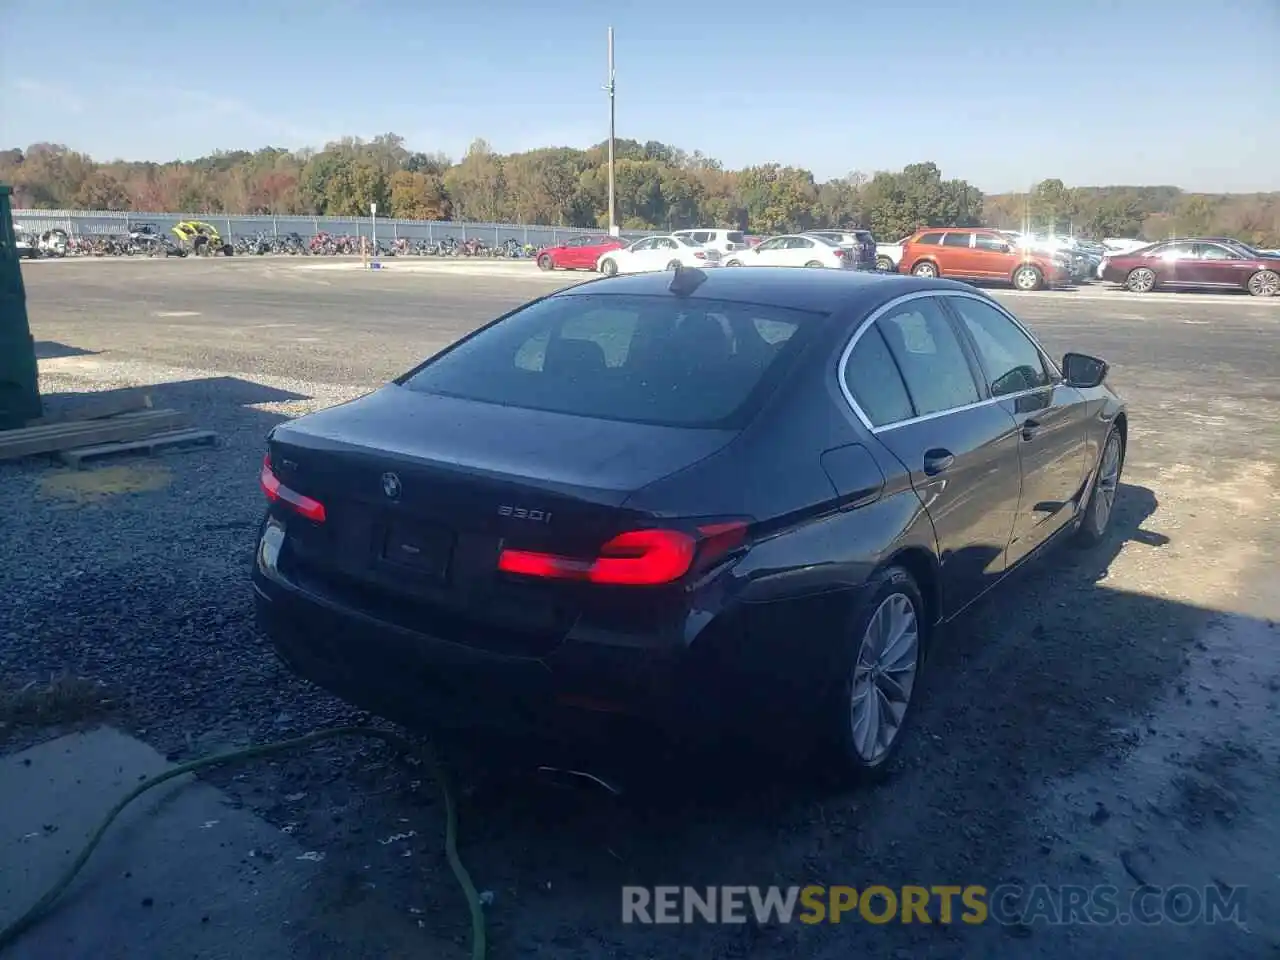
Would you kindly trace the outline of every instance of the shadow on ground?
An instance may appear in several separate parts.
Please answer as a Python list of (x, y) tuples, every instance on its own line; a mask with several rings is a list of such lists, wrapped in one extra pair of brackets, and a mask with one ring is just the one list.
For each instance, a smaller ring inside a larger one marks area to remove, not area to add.
[(36, 360), (46, 360), (99, 355), (102, 351), (94, 351), (68, 345), (54, 341), (34, 341)]

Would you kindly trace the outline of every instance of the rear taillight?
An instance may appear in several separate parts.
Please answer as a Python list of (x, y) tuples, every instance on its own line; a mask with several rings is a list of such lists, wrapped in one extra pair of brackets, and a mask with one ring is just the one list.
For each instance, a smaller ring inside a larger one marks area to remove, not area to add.
[(268, 500), (273, 503), (282, 503), (301, 516), (316, 523), (325, 523), (326, 513), (324, 505), (317, 500), (299, 493), (282, 484), (274, 472), (268, 455), (264, 460), (260, 476), (260, 485)]
[(601, 547), (594, 558), (569, 557), (534, 551), (503, 549), (498, 558), (498, 570), (509, 574), (546, 579), (569, 580), (612, 585), (652, 586), (673, 583), (695, 568), (704, 569), (744, 543), (748, 526), (746, 521), (736, 520), (697, 526), (692, 533), (673, 529), (645, 529), (626, 532), (612, 538)]
[(702, 260), (706, 259), (706, 253), (700, 251), (696, 251), (693, 255), (696, 259)]
[(846, 254), (843, 249), (838, 249), (833, 251), (834, 255), (838, 258), (843, 258)]

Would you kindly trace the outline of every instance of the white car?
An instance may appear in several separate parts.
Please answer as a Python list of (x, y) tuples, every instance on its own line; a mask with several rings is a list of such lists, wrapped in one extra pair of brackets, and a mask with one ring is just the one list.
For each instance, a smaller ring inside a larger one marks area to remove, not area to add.
[(23, 232), (15, 231), (15, 248), (17, 255), (20, 259), (33, 259), (37, 258), (39, 254), (37, 246), (29, 236)]
[(764, 266), (819, 267), (842, 269), (856, 268), (855, 258), (837, 243), (824, 237), (809, 235), (784, 235), (771, 238), (748, 250), (735, 251), (727, 256), (724, 261), (726, 266)]
[(721, 266), (721, 255), (717, 250), (705, 248), (684, 237), (673, 235), (645, 237), (623, 248), (609, 251), (600, 257), (596, 266), (597, 271), (607, 276), (674, 270), (676, 265), (700, 268)]
[(698, 228), (674, 231), (671, 235), (680, 238), (685, 238), (707, 249), (714, 249), (721, 253), (722, 257), (736, 250), (750, 248), (743, 231), (722, 229)]

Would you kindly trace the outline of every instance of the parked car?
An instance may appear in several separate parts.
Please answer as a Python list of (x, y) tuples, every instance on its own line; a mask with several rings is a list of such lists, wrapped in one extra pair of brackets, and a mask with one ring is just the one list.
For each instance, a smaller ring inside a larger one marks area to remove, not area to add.
[(942, 642), (942, 628), (1033, 556), (1070, 537), (1094, 544), (1108, 535), (1130, 432), (1124, 403), (1105, 385), (1106, 362), (1071, 352), (1056, 365), (1020, 321), (991, 297), (958, 282), (838, 271), (690, 270), (596, 280), (531, 302), (472, 333), (371, 395), (275, 426), (260, 477), (267, 501), (252, 572), (258, 619), (286, 665), (354, 704), (406, 725), (528, 731), (573, 744), (636, 726), (696, 742), (724, 737), (816, 749), (825, 768), (872, 776), (886, 773), (916, 701), (930, 644)]
[(736, 230), (698, 228), (700, 229), (679, 230), (672, 232), (673, 236), (685, 238), (702, 247), (718, 251), (722, 256), (733, 251), (750, 247), (744, 232)]
[(1018, 247), (994, 230), (957, 228), (931, 228), (918, 231), (905, 241), (898, 271), (922, 277), (953, 277), (959, 279), (1007, 282), (1023, 292), (1067, 283), (1070, 273), (1064, 262), (1052, 255)]
[(641, 238), (625, 248), (610, 251), (602, 255), (595, 269), (607, 276), (673, 270), (678, 266), (695, 267), (719, 267), (722, 255), (716, 249), (703, 247), (685, 236), (676, 234)]
[(835, 242), (845, 249), (850, 251), (855, 261), (855, 269), (872, 271), (877, 270), (876, 245), (872, 232), (865, 230), (830, 231), (824, 230), (809, 231), (807, 235), (824, 237)]
[(36, 259), (40, 256), (37, 244), (29, 235), (23, 232), (15, 230), (15, 250), (19, 259)]
[(606, 234), (573, 237), (561, 244), (540, 249), (536, 255), (536, 262), (539, 268), (545, 271), (560, 269), (595, 269), (600, 258), (605, 252), (620, 249), (627, 244), (625, 240)]
[(856, 258), (834, 241), (821, 236), (801, 234), (772, 237), (753, 247), (731, 253), (724, 258), (724, 264), (731, 267), (742, 266), (822, 267), (841, 269), (856, 269)]
[(910, 238), (906, 237), (896, 243), (878, 243), (876, 247), (876, 268), (883, 272), (896, 273), (901, 261), (903, 244)]
[(1280, 294), (1280, 258), (1263, 256), (1260, 252), (1239, 246), (1233, 241), (1189, 239), (1157, 243), (1131, 254), (1109, 257), (1100, 268), (1101, 279), (1120, 284), (1132, 292), (1145, 293), (1162, 288), (1185, 289), (1244, 289), (1254, 296), (1271, 297)]

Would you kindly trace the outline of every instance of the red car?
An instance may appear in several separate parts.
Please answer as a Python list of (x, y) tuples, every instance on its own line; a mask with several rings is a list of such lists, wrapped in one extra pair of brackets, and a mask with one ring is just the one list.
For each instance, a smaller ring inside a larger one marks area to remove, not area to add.
[(1132, 292), (1147, 293), (1161, 287), (1173, 289), (1247, 289), (1253, 296), (1268, 297), (1280, 295), (1280, 257), (1269, 256), (1235, 241), (1215, 239), (1189, 239), (1157, 243), (1129, 254), (1107, 257), (1098, 270), (1103, 280), (1120, 284)]
[(604, 253), (621, 248), (627, 244), (622, 239), (608, 235), (586, 235), (573, 238), (560, 245), (544, 248), (538, 252), (536, 260), (538, 267), (546, 272), (556, 269), (584, 269), (595, 270), (597, 262)]

